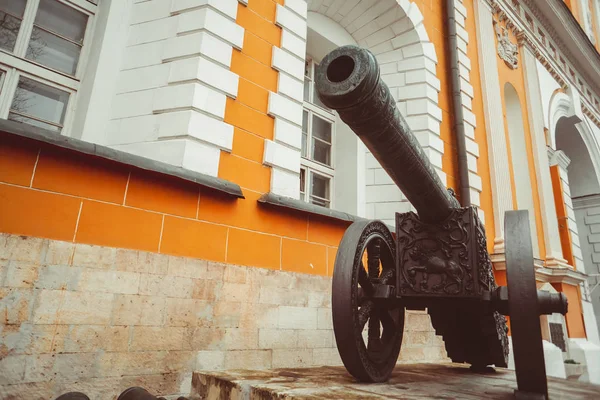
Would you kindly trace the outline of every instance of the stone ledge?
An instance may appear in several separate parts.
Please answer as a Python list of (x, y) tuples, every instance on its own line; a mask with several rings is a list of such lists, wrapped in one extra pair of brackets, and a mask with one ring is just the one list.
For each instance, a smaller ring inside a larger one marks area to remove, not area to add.
[(281, 207), (312, 214), (331, 218), (343, 221), (352, 222), (365, 219), (360, 217), (340, 211), (335, 210), (313, 204), (299, 200), (271, 193), (266, 193), (257, 201), (260, 203), (277, 207)]
[(239, 185), (226, 180), (192, 171), (186, 169), (117, 150), (104, 146), (61, 135), (51, 131), (22, 123), (0, 119), (0, 132), (29, 139), (93, 156), (150, 171), (175, 177), (198, 184), (221, 193), (239, 198), (245, 198)]
[[(497, 399), (513, 398), (513, 391), (517, 388), (515, 375), (513, 371), (498, 368), (495, 372), (481, 373), (472, 373), (466, 364), (447, 364), (416, 364), (398, 365), (392, 375), (390, 381), (384, 384), (362, 384), (354, 380), (343, 367), (325, 367), (298, 369), (279, 369), (264, 371), (195, 372), (192, 379), (192, 399), (220, 399), (220, 398), (257, 400), (278, 399), (365, 399), (422, 399), (426, 398)], [(586, 399), (597, 398), (598, 386), (556, 378), (548, 378), (550, 398)]]

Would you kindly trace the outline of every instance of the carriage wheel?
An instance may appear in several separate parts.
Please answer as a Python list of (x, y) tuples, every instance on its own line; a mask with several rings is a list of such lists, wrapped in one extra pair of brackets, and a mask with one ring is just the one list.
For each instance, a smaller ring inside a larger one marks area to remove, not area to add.
[(373, 284), (378, 283), (395, 285), (395, 245), (391, 233), (383, 222), (363, 220), (353, 223), (346, 231), (338, 249), (333, 276), (332, 308), (334, 332), (339, 353), (346, 368), (356, 379), (365, 382), (383, 382), (388, 380), (397, 361), (401, 345), (404, 323), (404, 308), (393, 307), (390, 302), (373, 299)]
[(511, 327), (511, 332), (518, 390), (521, 395), (530, 394), (537, 394), (541, 398), (548, 399), (548, 393), (540, 318), (540, 312), (537, 293), (534, 262), (528, 210), (518, 210), (505, 212), (505, 248), (509, 311)]

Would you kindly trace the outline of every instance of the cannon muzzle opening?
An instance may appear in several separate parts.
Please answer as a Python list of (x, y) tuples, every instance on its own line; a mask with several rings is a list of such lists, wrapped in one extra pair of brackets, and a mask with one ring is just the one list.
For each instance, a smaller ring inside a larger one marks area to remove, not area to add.
[(339, 57), (334, 59), (331, 63), (327, 69), (327, 78), (333, 83), (337, 83), (342, 82), (348, 79), (354, 70), (355, 64), (353, 58), (347, 55), (342, 55)]
[(318, 94), (323, 104), (332, 109), (337, 110), (351, 108), (364, 101), (375, 89), (379, 80), (379, 69), (375, 59), (370, 52), (355, 46), (344, 46), (330, 52), (322, 61), (317, 69), (315, 79)]

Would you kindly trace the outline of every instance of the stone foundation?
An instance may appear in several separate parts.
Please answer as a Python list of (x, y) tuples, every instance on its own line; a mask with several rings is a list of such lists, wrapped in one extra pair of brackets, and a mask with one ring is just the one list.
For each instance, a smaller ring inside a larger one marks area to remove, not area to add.
[[(67, 391), (78, 390), (85, 392), (94, 400), (102, 400), (113, 397), (129, 386), (144, 386), (154, 393), (164, 395), (189, 394), (193, 370), (290, 368), (341, 364), (335, 345), (331, 316), (331, 278), (210, 262), (158, 254), (11, 235), (0, 235), (0, 393), (2, 399), (51, 399)], [(407, 315), (401, 361), (439, 361), (447, 359), (442, 340), (434, 334), (428, 314), (410, 311)]]

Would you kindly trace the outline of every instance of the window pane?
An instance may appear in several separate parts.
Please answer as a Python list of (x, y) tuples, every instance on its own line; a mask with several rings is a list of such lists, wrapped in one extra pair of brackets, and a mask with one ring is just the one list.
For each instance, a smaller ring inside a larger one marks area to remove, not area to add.
[(310, 98), (311, 74), (311, 63), (309, 60), (305, 61), (305, 66), (304, 87), (304, 92), (303, 97), (304, 101), (309, 102), (310, 102)]
[(306, 171), (305, 169), (301, 169), (300, 172), (300, 191), (301, 199), (304, 200), (304, 194), (306, 190)]
[(75, 74), (81, 50), (80, 46), (57, 36), (40, 29), (34, 26), (29, 44), (27, 49), (26, 58), (40, 63), (51, 68), (73, 75)]
[(302, 136), (301, 150), (301, 154), (303, 157), (307, 157), (307, 151), (308, 129), (308, 112), (304, 110), (303, 115)]
[[(12, 114), (20, 114), (21, 118), (32, 117), (54, 123), (62, 126), (65, 116), (69, 93), (27, 78), (21, 76), (12, 103), (10, 110)], [(15, 115), (13, 119), (19, 120)]]
[(321, 101), (318, 96), (317, 91), (316, 85), (314, 85), (313, 101), (313, 105), (314, 104), (326, 110), (331, 110), (325, 106)]
[(21, 24), (21, 20), (8, 14), (4, 12), (0, 11), (0, 48), (12, 52), (14, 48)]
[(46, 123), (19, 115), (13, 113), (9, 113), (8, 120), (10, 120), (24, 123), (42, 128), (57, 132), (60, 132), (61, 128), (51, 124)]
[(326, 142), (331, 143), (331, 136), (332, 124), (329, 122), (314, 115), (313, 116), (313, 120), (312, 131), (312, 135)]
[(10, 14), (19, 18), (22, 19), (26, 5), (26, 0), (0, 0), (0, 10), (5, 11)]
[(311, 188), (311, 202), (315, 204), (327, 207), (329, 206), (330, 194), (330, 178), (325, 177), (317, 174), (311, 173), (311, 180), (312, 183)]
[(321, 163), (327, 165), (331, 166), (331, 145), (321, 141), (313, 137), (313, 149), (312, 156), (313, 160)]
[(310, 85), (311, 83), (309, 79), (305, 77), (304, 84), (304, 91), (303, 100), (306, 102), (310, 102)]
[(73, 41), (82, 44), (88, 17), (84, 14), (66, 5), (55, 0), (41, 0), (35, 20), (35, 24), (45, 29), (67, 38)]

